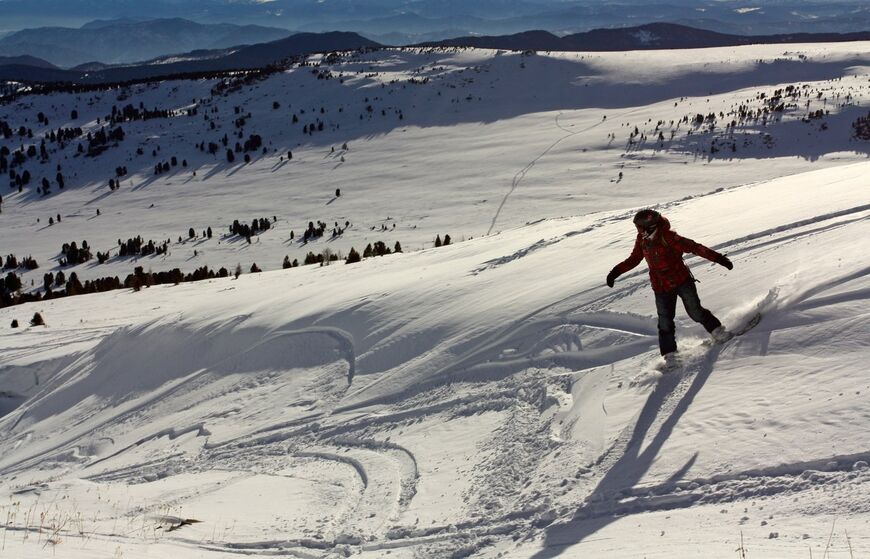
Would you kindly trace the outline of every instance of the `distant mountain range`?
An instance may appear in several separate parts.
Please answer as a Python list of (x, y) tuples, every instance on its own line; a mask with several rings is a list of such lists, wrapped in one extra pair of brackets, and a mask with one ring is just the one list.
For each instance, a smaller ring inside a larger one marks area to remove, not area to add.
[(117, 20), (101, 20), (90, 22), (78, 29), (55, 27), (47, 27), (22, 30), (0, 38), (0, 56), (15, 56), (28, 55), (41, 58), (57, 66), (68, 68), (95, 61), (107, 64), (130, 63), (149, 59), (168, 54), (190, 51), (197, 49), (220, 49), (246, 44), (264, 43), (289, 36), (291, 32), (285, 29), (252, 25), (214, 24), (202, 24), (179, 18), (138, 21), (129, 19)]
[(45, 60), (33, 56), (25, 55), (20, 56), (0, 56), (0, 67), (12, 65), (25, 66), (40, 68), (58, 69), (56, 66)]
[(31, 82), (66, 82), (86, 84), (120, 82), (189, 73), (200, 73), (244, 69), (261, 68), (288, 58), (304, 54), (364, 48), (381, 48), (380, 44), (354, 33), (342, 32), (325, 33), (300, 33), (280, 40), (216, 51), (196, 51), (189, 53), (162, 57), (135, 65), (108, 66), (100, 63), (89, 63), (73, 69), (60, 69), (43, 60), (33, 59), (31, 64), (23, 64), (21, 60), (5, 65), (0, 62), (0, 80)]
[[(617, 2), (598, 0), (189, 0), (0, 0), (0, 33), (40, 25), (83, 27), (92, 30), (123, 24), (136, 25), (155, 18), (183, 18), (203, 23), (228, 22), (318, 32), (336, 30), (354, 31), (375, 40), (405, 44), (467, 35), (471, 36), (512, 34), (531, 29), (543, 29), (560, 36), (604, 28), (628, 27), (653, 22), (672, 22), (723, 33), (742, 35), (762, 35), (809, 32), (850, 32), (870, 30), (870, 4), (861, 0), (777, 0), (750, 2), (739, 0), (624, 0)], [(174, 45), (169, 51), (142, 53), (125, 59), (94, 56), (88, 42), (70, 45), (88, 59), (78, 57), (72, 62), (55, 61), (48, 53), (28, 52), (63, 66), (70, 66), (90, 60), (105, 62), (124, 62), (200, 48), (223, 48), (231, 44)], [(254, 41), (246, 38), (233, 44), (261, 42), (280, 38), (264, 36)]]
[(546, 31), (530, 31), (516, 34), (499, 36), (463, 37), (440, 41), (424, 43), (420, 46), (471, 46), (479, 48), (518, 50), (580, 51), (613, 51), (702, 48), (764, 44), (831, 42), (870, 40), (870, 31), (844, 34), (830, 33), (810, 33), (747, 36), (726, 34), (669, 23), (653, 23), (636, 27), (613, 29), (601, 29), (559, 37)]
[[(384, 48), (381, 44), (351, 32), (330, 32), (326, 33), (299, 33), (279, 40), (225, 49), (200, 50), (164, 56), (136, 64), (124, 65), (108, 65), (98, 62), (91, 62), (69, 69), (60, 69), (47, 61), (33, 57), (0, 58), (0, 80), (28, 82), (66, 82), (88, 84), (119, 82), (149, 79), (180, 74), (217, 72), (230, 70), (260, 68), (302, 54), (364, 48)], [(513, 50), (558, 51), (612, 51), (701, 48), (764, 44), (831, 42), (870, 40), (870, 32), (842, 34), (789, 34), (754, 36), (730, 35), (668, 23), (655, 23), (635, 27), (615, 29), (602, 29), (559, 37), (546, 31), (532, 31), (502, 36), (475, 36), (420, 43), (414, 46), (450, 46)]]

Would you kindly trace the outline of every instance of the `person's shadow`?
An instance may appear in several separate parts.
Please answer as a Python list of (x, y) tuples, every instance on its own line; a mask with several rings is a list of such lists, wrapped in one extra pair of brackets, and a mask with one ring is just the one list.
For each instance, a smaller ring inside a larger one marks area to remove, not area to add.
[[(688, 372), (682, 375), (665, 375), (658, 383), (644, 405), (630, 438), (626, 444), (623, 453), (606, 472), (588, 498), (574, 514), (570, 521), (549, 526), (546, 530), (542, 549), (534, 555), (531, 559), (547, 559), (559, 556), (569, 546), (580, 543), (606, 526), (622, 517), (626, 511), (618, 509), (618, 504), (615, 498), (625, 489), (631, 488), (643, 478), (676, 425), (707, 381), (717, 360), (722, 347), (714, 346), (701, 362), (689, 367), (698, 368), (693, 377), (687, 377)], [(660, 413), (667, 413), (668, 403), (678, 398), (676, 403), (646, 447), (641, 451), (643, 444)], [(673, 473), (665, 483), (666, 486), (681, 479), (695, 462), (698, 456), (697, 451), (683, 466)], [(683, 381), (692, 383), (680, 397), (679, 389)]]

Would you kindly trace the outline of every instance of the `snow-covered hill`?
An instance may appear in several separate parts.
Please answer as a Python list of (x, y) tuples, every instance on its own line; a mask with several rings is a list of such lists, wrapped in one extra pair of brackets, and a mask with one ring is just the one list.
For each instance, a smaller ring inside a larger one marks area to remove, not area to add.
[[(804, 47), (753, 47), (693, 51), (693, 59), (675, 66), (669, 52), (523, 55), (488, 51), (381, 52), (349, 56), (325, 67), (298, 67), (225, 95), (210, 95), (215, 81), (169, 82), (118, 91), (27, 97), (0, 109), (0, 117), (13, 129), (30, 128), (35, 138), (13, 136), (3, 143), (12, 151), (38, 143), (47, 132), (80, 126), (83, 136), (63, 144), (47, 142), (47, 160), (41, 163), (38, 151), (14, 172), (30, 171), (31, 185), (3, 195), (3, 253), (35, 257), (41, 268), (24, 276), (39, 285), (46, 269), (57, 272), (63, 243), (87, 241), (92, 251), (110, 252), (108, 265), (62, 268), (85, 279), (130, 274), (137, 264), (158, 271), (179, 267), (185, 274), (200, 266), (277, 269), (286, 255), (301, 262), (308, 252), (360, 250), (378, 240), (412, 249), (430, 246), (438, 234), (461, 240), (542, 218), (650, 204), (738, 184), (867, 158), (867, 143), (851, 139), (851, 123), (865, 111), (870, 91), (866, 78), (866, 42)], [(106, 126), (105, 118), (128, 104), (150, 110), (197, 110), (197, 114), (119, 123), (125, 138), (95, 157), (88, 157), (86, 135)], [(118, 256), (118, 242), (139, 236), (158, 244), (169, 239), (168, 254), (136, 260)], [(238, 237), (224, 238), (232, 222), (277, 217), (276, 225), (249, 245)], [(757, 119), (738, 116), (765, 110), (777, 89), (796, 86), (798, 97), (784, 97), (785, 111)], [(264, 148), (250, 152), (251, 162), (245, 165), (241, 151), (228, 164), (224, 148), (243, 144), (253, 135), (260, 136)], [(303, 246), (300, 237), (310, 221), (328, 224), (326, 238)], [(830, 111), (826, 118), (800, 121), (816, 110)], [(37, 192), (43, 177), (51, 183), (49, 196)], [(697, 114), (717, 116), (715, 122), (694, 123)], [(65, 178), (63, 191), (55, 184), (58, 168)], [(155, 175), (157, 164), (165, 164), (170, 171)], [(196, 148), (216, 144), (214, 155)], [(120, 190), (108, 190), (112, 179), (119, 179)], [(306, 125), (325, 128), (305, 135)], [(208, 226), (218, 235), (201, 239)], [(40, 111), (48, 120), (47, 126), (36, 121)], [(124, 167), (128, 174), (116, 178), (116, 168)], [(336, 227), (345, 232), (332, 240)]]
[[(124, 123), (125, 139), (96, 158), (75, 157), (75, 142), (52, 154), (46, 168), (61, 162), (67, 185), (42, 197), (28, 188), (3, 198), (1, 253), (32, 254), (42, 267), (24, 275), (27, 284), (49, 269), (93, 278), (150, 268), (251, 265), (277, 269), (283, 257), (399, 240), (406, 251), (349, 265), (311, 266), (212, 280), (62, 298), (0, 309), (0, 518), (6, 519), (1, 557), (235, 557), (252, 555), (399, 557), (733, 557), (741, 545), (751, 557), (858, 556), (870, 549), (868, 350), (870, 275), (864, 241), (869, 233), (867, 144), (851, 138), (851, 122), (868, 107), (866, 44), (733, 48), (685, 53), (525, 56), (487, 51), (373, 53), (338, 63), (326, 81), (304, 66), (199, 104), (197, 116)], [(731, 256), (734, 271), (689, 258), (704, 303), (732, 327), (760, 309), (764, 318), (755, 329), (723, 346), (707, 347), (703, 329), (678, 313), (678, 338), (687, 366), (665, 377), (658, 373), (654, 302), (643, 265), (606, 288), (603, 276), (632, 249), (634, 211), (655, 204), (681, 233)], [(133, 235), (173, 241), (166, 256), (110, 258), (107, 263), (52, 268), (62, 242), (86, 239), (97, 252)], [(87, 105), (89, 94), (26, 98), (0, 117), (14, 123), (42, 110), (53, 128), (75, 107), (89, 128), (117, 102), (115, 92)], [(243, 166), (193, 149), (234, 130), (232, 120), (248, 113), (243, 135), (260, 134), (268, 150)], [(132, 92), (126, 101), (181, 109), (206, 98), (213, 84), (176, 82)], [(274, 216), (276, 225), (249, 242), (224, 233), (233, 220)], [(308, 221), (352, 222), (339, 237), (297, 242)], [(742, 104), (744, 113), (770, 107), (767, 117), (726, 127)], [(129, 167), (119, 190), (109, 192), (104, 184), (117, 165)], [(173, 156), (189, 161), (155, 177), (152, 166)], [(217, 233), (212, 239), (176, 239), (209, 226)], [(326, 129), (304, 137), (300, 127), (319, 117)], [(455, 243), (434, 249), (432, 239), (447, 232)], [(37, 310), (48, 326), (25, 326)], [(767, 104), (780, 88), (782, 112)], [(216, 131), (202, 118), (215, 108)]]

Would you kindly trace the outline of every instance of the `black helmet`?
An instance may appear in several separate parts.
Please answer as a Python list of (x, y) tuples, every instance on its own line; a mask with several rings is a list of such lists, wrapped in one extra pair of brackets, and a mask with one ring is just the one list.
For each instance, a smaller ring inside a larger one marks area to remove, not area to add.
[(661, 219), (661, 215), (657, 211), (650, 209), (643, 209), (634, 216), (633, 222), (639, 231), (645, 231), (649, 232), (657, 227)]

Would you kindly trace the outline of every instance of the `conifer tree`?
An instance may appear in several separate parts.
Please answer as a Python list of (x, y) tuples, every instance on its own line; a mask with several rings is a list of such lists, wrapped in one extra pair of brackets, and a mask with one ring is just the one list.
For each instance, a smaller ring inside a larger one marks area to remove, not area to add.
[(31, 327), (32, 326), (45, 326), (45, 324), (44, 320), (42, 316), (39, 312), (35, 312), (30, 322)]

